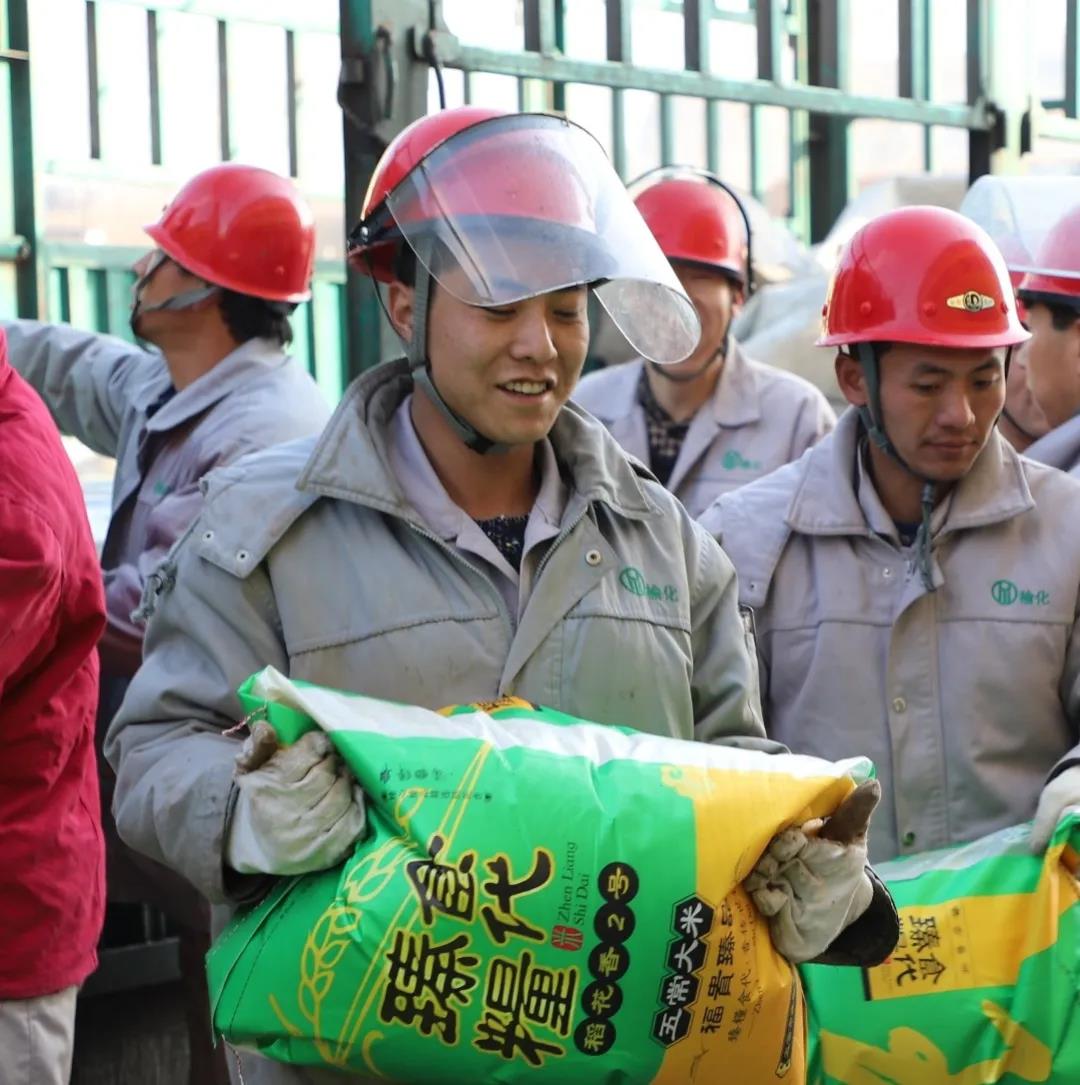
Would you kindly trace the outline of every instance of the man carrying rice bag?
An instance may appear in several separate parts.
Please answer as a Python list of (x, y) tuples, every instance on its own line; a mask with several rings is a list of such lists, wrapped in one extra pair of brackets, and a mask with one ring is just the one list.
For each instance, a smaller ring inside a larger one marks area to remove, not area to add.
[[(131, 845), (178, 870), (215, 902), (236, 905), (260, 893), (267, 876), (325, 869), (342, 861), (364, 829), (364, 798), (318, 733), (269, 754), (248, 750), (239, 786), (233, 770), (239, 741), (223, 734), (241, 715), (235, 689), (251, 673), (269, 664), (293, 678), (431, 708), (513, 694), (589, 720), (768, 750), (758, 710), (756, 681), (730, 564), (715, 543), (591, 416), (567, 403), (584, 362), (589, 333), (586, 304), (591, 289), (642, 355), (663, 363), (686, 357), (699, 335), (694, 309), (593, 137), (571, 122), (545, 115), (507, 115), (467, 106), (419, 120), (390, 144), (375, 172), (349, 253), (354, 265), (386, 285), (387, 314), (406, 346), (406, 357), (365, 374), (352, 385), (321, 437), (287, 444), (211, 476), (204, 514), (151, 585), (146, 660), (108, 737), (108, 754), (118, 773), (115, 808), (119, 831)], [(777, 939), (799, 957), (819, 955), (851, 922), (861, 919), (838, 944), (843, 957), (886, 954), (895, 940), (891, 903), (865, 872), (865, 836), (840, 844), (794, 832), (769, 853), (756, 890), (769, 896)], [(295, 1069), (266, 1067), (262, 1081), (323, 1080)]]

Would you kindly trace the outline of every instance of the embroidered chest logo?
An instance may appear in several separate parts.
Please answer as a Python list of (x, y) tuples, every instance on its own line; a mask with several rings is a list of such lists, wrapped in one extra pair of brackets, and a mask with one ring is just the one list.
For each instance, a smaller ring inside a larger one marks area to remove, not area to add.
[(763, 467), (760, 461), (746, 459), (738, 450), (730, 450), (724, 453), (722, 461), (722, 465), (725, 470), (735, 470), (739, 469), (748, 470), (759, 470)]
[(1050, 593), (1046, 590), (1033, 591), (1019, 588), (1012, 580), (1002, 579), (994, 582), (991, 588), (991, 594), (994, 601), (1001, 606), (1010, 606), (1017, 604), (1024, 606), (1035, 606), (1042, 607), (1050, 604)]
[(173, 490), (173, 486), (163, 481), (159, 480), (154, 483), (152, 490), (154, 495), (159, 497), (163, 497), (169, 494)]
[(677, 602), (679, 593), (673, 584), (664, 585), (650, 584), (642, 572), (634, 567), (628, 566), (622, 569), (619, 575), (619, 583), (626, 590), (636, 596), (669, 602)]

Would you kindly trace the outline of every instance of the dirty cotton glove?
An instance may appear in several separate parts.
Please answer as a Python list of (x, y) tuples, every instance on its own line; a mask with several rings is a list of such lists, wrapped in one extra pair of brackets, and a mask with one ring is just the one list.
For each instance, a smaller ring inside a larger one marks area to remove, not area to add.
[(1080, 766), (1075, 766), (1066, 769), (1045, 785), (1039, 799), (1030, 837), (1031, 849), (1036, 854), (1044, 852), (1051, 837), (1066, 809), (1072, 806), (1080, 806)]
[(364, 796), (358, 784), (338, 758), (327, 735), (321, 731), (308, 732), (290, 746), (280, 747), (273, 729), (264, 721), (257, 722), (236, 760), (235, 781), (237, 797), (226, 831), (225, 862), (236, 872), (249, 874), (293, 875), (330, 868), (347, 856), (365, 828)]
[(792, 963), (802, 963), (819, 957), (846, 927), (855, 922), (870, 906), (875, 891), (866, 869), (868, 860), (866, 836), (870, 815), (880, 798), (880, 785), (874, 779), (858, 786), (825, 824), (818, 820), (782, 831), (772, 841), (744, 884), (760, 913), (768, 919), (774, 947)]

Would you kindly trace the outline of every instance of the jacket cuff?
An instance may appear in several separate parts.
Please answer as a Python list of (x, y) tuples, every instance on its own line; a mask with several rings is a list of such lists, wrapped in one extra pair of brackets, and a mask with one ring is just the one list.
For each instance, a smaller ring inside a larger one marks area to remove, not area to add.
[(873, 889), (871, 904), (860, 917), (841, 932), (829, 947), (811, 963), (869, 968), (883, 963), (896, 948), (900, 935), (899, 917), (893, 899), (883, 882), (869, 866), (865, 868)]

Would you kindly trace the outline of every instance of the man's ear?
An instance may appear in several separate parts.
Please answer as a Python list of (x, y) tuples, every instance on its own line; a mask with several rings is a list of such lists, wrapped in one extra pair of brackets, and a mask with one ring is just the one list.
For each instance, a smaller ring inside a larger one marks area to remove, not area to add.
[(842, 394), (849, 403), (857, 407), (866, 406), (868, 402), (868, 394), (865, 377), (861, 364), (858, 359), (844, 352), (838, 352), (834, 361), (836, 380)]
[(415, 306), (415, 289), (395, 279), (387, 287), (387, 310), (392, 326), (406, 344), (412, 340)]

